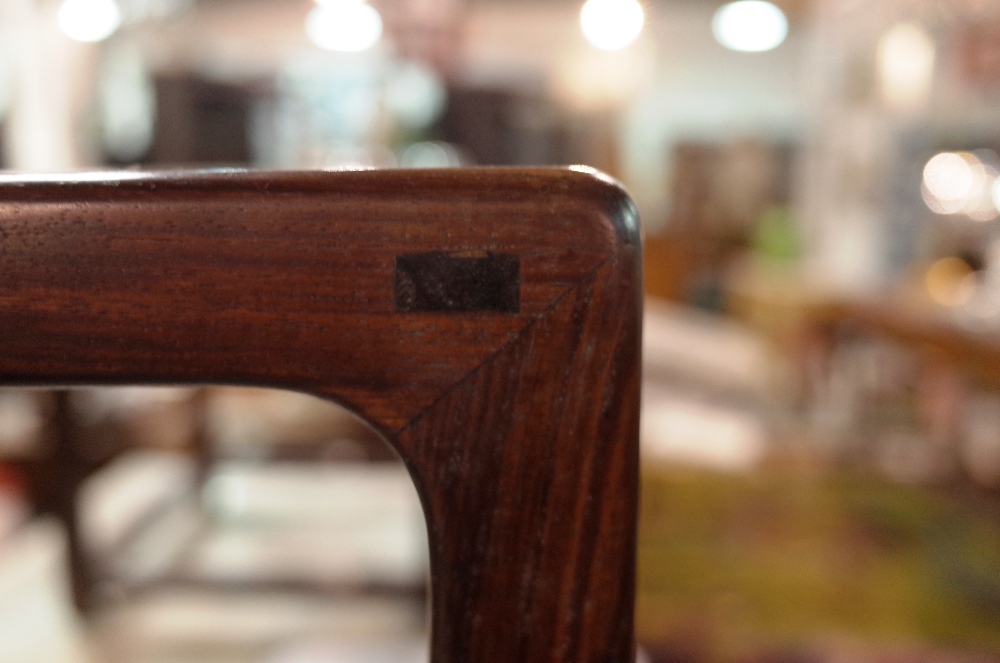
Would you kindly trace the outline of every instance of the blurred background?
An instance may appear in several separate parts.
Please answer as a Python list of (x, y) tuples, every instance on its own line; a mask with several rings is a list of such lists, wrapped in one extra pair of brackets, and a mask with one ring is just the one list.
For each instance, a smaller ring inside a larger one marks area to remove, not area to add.
[[(0, 168), (37, 173), (100, 169), (441, 167), (588, 164), (621, 179), (636, 200), (644, 226), (646, 291), (638, 628), (644, 659), (656, 663), (952, 663), (1000, 661), (1000, 106), (1000, 2), (976, 0), (520, 0), (0, 0)], [(426, 545), (422, 512), (407, 474), (384, 441), (345, 410), (299, 393), (221, 388), (0, 391), (0, 663), (343, 663), (426, 660)]]

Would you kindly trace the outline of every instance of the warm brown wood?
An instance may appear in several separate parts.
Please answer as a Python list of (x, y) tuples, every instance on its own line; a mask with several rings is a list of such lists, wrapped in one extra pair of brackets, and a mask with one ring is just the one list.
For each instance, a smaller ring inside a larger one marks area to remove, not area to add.
[(995, 333), (965, 328), (948, 316), (949, 311), (928, 304), (914, 305), (900, 297), (895, 300), (888, 298), (877, 303), (866, 301), (838, 301), (809, 311), (806, 323), (810, 332), (825, 346), (827, 353), (831, 352), (839, 336), (846, 333), (879, 335), (909, 347), (928, 358), (933, 358), (960, 371), (975, 383), (990, 389), (1000, 386), (1000, 338)]
[[(432, 569), (432, 652), (435, 663), (611, 662), (631, 660), (636, 512), (641, 259), (636, 214), (624, 191), (601, 176), (568, 169), (162, 174), (45, 183), (0, 179), (0, 384), (38, 386), (113, 384), (234, 384), (301, 390), (339, 401), (368, 421), (394, 445), (411, 471), (427, 515)], [(433, 274), (399, 275), (399, 256), (430, 253)], [(440, 298), (443, 312), (397, 312), (426, 309), (426, 298)], [(507, 289), (516, 273), (515, 299)], [(500, 295), (478, 292), (495, 286)]]
[(47, 422), (48, 456), (39, 466), (47, 470), (44, 476), (45, 484), (40, 492), (47, 493), (47, 501), (52, 514), (62, 522), (66, 529), (68, 554), (70, 561), (70, 584), (74, 601), (78, 609), (85, 612), (94, 605), (95, 571), (83, 544), (82, 526), (76, 504), (79, 489), (87, 477), (99, 470), (110, 457), (106, 455), (99, 459), (90, 458), (79, 444), (81, 437), (72, 409), (71, 396), (69, 390), (60, 390), (53, 393), (51, 418)]

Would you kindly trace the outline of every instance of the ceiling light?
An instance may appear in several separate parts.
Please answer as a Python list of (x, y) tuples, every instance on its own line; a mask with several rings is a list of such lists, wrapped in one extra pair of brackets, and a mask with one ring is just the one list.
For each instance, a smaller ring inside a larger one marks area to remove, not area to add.
[(588, 0), (581, 9), (580, 20), (581, 29), (588, 42), (600, 49), (610, 51), (623, 49), (635, 41), (642, 30), (645, 18), (642, 7), (637, 0)]
[(117, 30), (121, 23), (122, 17), (120, 9), (114, 0), (64, 0), (58, 9), (57, 21), (60, 28), (65, 35), (74, 40), (82, 42), (98, 42), (107, 38)]
[(323, 49), (342, 52), (359, 52), (371, 48), (380, 40), (383, 29), (382, 19), (377, 10), (368, 4), (355, 0), (325, 0), (311, 10), (307, 18), (305, 28), (307, 36), (313, 44)]
[(917, 109), (925, 103), (932, 83), (935, 65), (935, 43), (917, 24), (903, 23), (897, 25), (884, 34), (878, 44), (878, 67), (883, 101), (889, 108), (902, 111)]
[(782, 10), (772, 3), (761, 0), (740, 0), (722, 6), (714, 15), (712, 23), (713, 34), (719, 43), (730, 50), (746, 52), (760, 52), (772, 50), (784, 42), (788, 32), (788, 21)]

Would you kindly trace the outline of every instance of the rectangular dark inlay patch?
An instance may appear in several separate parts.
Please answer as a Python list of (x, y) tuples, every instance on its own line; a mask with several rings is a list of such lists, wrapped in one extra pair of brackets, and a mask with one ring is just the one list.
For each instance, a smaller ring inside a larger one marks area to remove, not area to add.
[(480, 312), (519, 313), (520, 259), (515, 255), (487, 253), (471, 257), (440, 252), (397, 255), (395, 259), (395, 304), (397, 312), (446, 312), (457, 313)]

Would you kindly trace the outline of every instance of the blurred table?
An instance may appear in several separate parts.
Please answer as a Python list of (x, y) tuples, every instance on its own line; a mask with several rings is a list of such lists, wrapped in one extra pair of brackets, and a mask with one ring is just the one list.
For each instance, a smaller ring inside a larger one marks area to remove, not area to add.
[(833, 343), (839, 335), (864, 333), (876, 334), (908, 347), (930, 360), (945, 363), (959, 370), (968, 378), (985, 387), (1000, 387), (1000, 334), (975, 330), (961, 325), (945, 309), (909, 302), (901, 297), (872, 301), (839, 301), (816, 307), (808, 316), (811, 332), (826, 338), (826, 342)]

